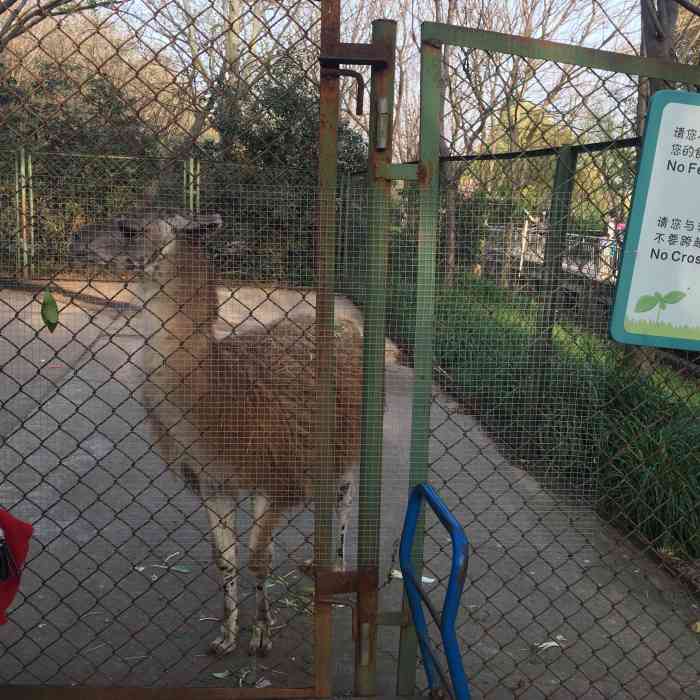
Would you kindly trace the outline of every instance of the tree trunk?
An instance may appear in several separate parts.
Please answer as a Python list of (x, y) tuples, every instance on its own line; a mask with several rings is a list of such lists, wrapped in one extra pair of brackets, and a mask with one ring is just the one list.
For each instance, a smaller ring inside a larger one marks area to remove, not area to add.
[[(641, 0), (642, 35), (641, 47), (643, 56), (672, 62), (676, 61), (673, 43), (678, 16), (679, 7), (675, 0)], [(638, 135), (642, 137), (651, 97), (656, 91), (668, 86), (666, 82), (656, 79), (640, 79), (637, 109), (637, 122)], [(631, 345), (626, 345), (624, 353), (626, 361), (643, 375), (648, 375), (652, 373), (656, 364), (657, 355), (654, 349)]]

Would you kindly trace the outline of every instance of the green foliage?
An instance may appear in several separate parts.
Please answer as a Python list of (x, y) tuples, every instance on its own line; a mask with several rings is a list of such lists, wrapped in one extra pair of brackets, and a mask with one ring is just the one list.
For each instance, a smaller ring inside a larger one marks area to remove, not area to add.
[(59, 318), (59, 312), (57, 304), (53, 296), (50, 291), (45, 290), (41, 308), (41, 317), (49, 331), (53, 333), (58, 324)]
[[(205, 161), (202, 177), (202, 205), (221, 212), (225, 220), (224, 239), (235, 238), (244, 244), (245, 254), (221, 262), (233, 275), (242, 279), (281, 280), (294, 285), (309, 285), (314, 279), (314, 232), (317, 226), (317, 202), (319, 139), (319, 101), (317, 89), (294, 56), (272, 59), (264, 78), (256, 82), (253, 90), (245, 90), (239, 86), (222, 86), (215, 112), (215, 127), (221, 138), (203, 145)], [(338, 177), (366, 166), (367, 150), (362, 136), (342, 121), (338, 129)], [(227, 239), (219, 243), (225, 248)]]
[[(271, 61), (264, 79), (256, 82), (254, 90), (246, 90), (239, 86), (222, 86), (215, 111), (215, 124), (221, 142), (208, 144), (207, 148), (223, 161), (239, 164), (248, 181), (283, 180), (290, 177), (295, 185), (316, 186), (318, 179), (319, 120), (319, 101), (318, 90), (294, 56), (286, 56)], [(338, 170), (341, 175), (366, 167), (367, 148), (362, 136), (341, 119), (338, 128)]]
[[(503, 289), (483, 280), (465, 277), (459, 287), (440, 290), (436, 299), (435, 362), (445, 371), (445, 385), (483, 424), (513, 458), (520, 461), (547, 486), (556, 486), (556, 474), (570, 486), (589, 487), (595, 477), (590, 467), (597, 462), (597, 491), (601, 494), (598, 511), (627, 531), (635, 532), (658, 547), (666, 547), (681, 557), (700, 558), (700, 403), (692, 386), (674, 373), (659, 369), (646, 379), (626, 370), (622, 354), (601, 338), (558, 324), (550, 345), (542, 339), (537, 304), (526, 294)], [(413, 342), (416, 286), (396, 278), (388, 296), (390, 333), (409, 347)], [(581, 455), (591, 455), (589, 467), (581, 463)]]
[(657, 383), (642, 379), (619, 363), (606, 375), (608, 399), (604, 409), (610, 425), (604, 461), (600, 473), (601, 512), (626, 530), (640, 535), (656, 547), (670, 550), (677, 556), (693, 559), (700, 558), (700, 427), (697, 404), (669, 389), (669, 385), (664, 382), (666, 391), (661, 390)]
[(66, 63), (60, 66), (47, 62), (40, 65), (28, 81), (20, 83), (0, 71), (0, 119), (5, 126), (0, 135), (0, 148), (15, 148), (22, 145), (38, 150), (87, 153), (107, 152), (111, 155), (146, 156), (156, 154), (158, 142), (143, 120), (136, 118), (139, 113), (136, 100), (130, 97), (105, 74), (92, 75), (83, 67)]

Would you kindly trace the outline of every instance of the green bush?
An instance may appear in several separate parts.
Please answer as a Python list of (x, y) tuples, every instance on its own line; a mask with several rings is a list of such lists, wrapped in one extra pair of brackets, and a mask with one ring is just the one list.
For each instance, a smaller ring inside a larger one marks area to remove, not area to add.
[[(681, 557), (700, 558), (700, 401), (695, 395), (695, 385), (662, 368), (646, 378), (628, 369), (621, 351), (604, 339), (574, 328), (557, 325), (550, 341), (543, 338), (537, 303), (525, 293), (502, 289), (481, 279), (466, 278), (457, 288), (439, 290), (436, 300), (435, 355), (446, 389), (476, 416), (512, 459), (519, 461), (547, 487), (567, 486), (569, 490), (588, 491), (597, 480), (598, 510), (606, 519)], [(415, 319), (415, 286), (395, 279), (388, 296), (390, 332), (410, 349)]]

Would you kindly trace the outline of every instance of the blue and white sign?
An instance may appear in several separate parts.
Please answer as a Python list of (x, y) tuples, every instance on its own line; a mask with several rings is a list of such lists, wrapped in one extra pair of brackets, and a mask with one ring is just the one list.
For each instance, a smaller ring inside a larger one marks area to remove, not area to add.
[(659, 91), (652, 98), (643, 141), (641, 157), (624, 244), (624, 249), (610, 327), (611, 338), (621, 343), (674, 348), (700, 351), (700, 94), (677, 91)]

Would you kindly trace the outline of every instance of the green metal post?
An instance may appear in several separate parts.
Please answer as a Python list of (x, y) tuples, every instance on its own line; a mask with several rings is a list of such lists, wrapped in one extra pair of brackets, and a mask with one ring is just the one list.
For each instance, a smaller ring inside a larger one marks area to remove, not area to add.
[(388, 20), (375, 20), (372, 26), (372, 45), (386, 47), (390, 60), (386, 65), (372, 67), (370, 100), (368, 186), (368, 230), (365, 259), (367, 264), (364, 337), (364, 362), (363, 401), (359, 496), (358, 569), (368, 574), (367, 586), (359, 590), (357, 620), (358, 628), (355, 687), (357, 696), (376, 696), (376, 656), (378, 597), (376, 588), (379, 545), (382, 469), (385, 353), (386, 255), (391, 206), (392, 182), (379, 175), (380, 169), (391, 162), (392, 148), (396, 22)]
[(195, 198), (194, 195), (194, 162), (195, 164), (194, 158), (190, 157), (188, 160), (188, 206), (190, 211), (194, 211)]
[(561, 274), (563, 256), (566, 246), (566, 234), (568, 229), (571, 201), (575, 179), (577, 156), (578, 150), (570, 146), (565, 146), (558, 150), (553, 186), (550, 213), (549, 231), (545, 242), (544, 265), (544, 291), (545, 298), (542, 316), (542, 326), (544, 334), (551, 337), (555, 319), (554, 297), (557, 285), (557, 279)]
[(21, 236), (22, 226), (21, 203), (20, 170), (20, 153), (16, 151), (14, 160), (15, 168), (15, 211), (16, 215), (15, 256), (15, 271), (17, 275), (21, 269)]
[[(415, 378), (413, 400), (410, 471), (410, 487), (427, 479), (429, 463), (430, 416), (432, 386), (435, 279), (439, 200), (440, 87), (441, 75), (441, 46), (423, 42), (421, 48), (421, 61), (420, 160), (418, 172), (419, 194), (419, 220), (417, 261), (415, 347), (414, 362)], [(401, 628), (397, 690), (398, 695), (413, 695), (415, 691), (418, 641), (413, 626), (408, 623)], [(414, 542), (413, 557), (418, 576), (422, 570), (424, 523), (419, 523)], [(404, 598), (403, 621), (410, 621), (410, 612)]]
[(28, 208), (28, 226), (29, 260), (29, 270), (32, 275), (35, 273), (36, 253), (35, 246), (35, 225), (34, 206), (33, 183), (33, 165), (31, 151), (26, 154), (26, 185)]
[(195, 197), (194, 199), (195, 211), (199, 212), (200, 210), (201, 179), (201, 161), (198, 159), (194, 159), (194, 189)]
[(24, 147), (20, 147), (18, 156), (19, 164), (18, 170), (19, 174), (18, 180), (19, 190), (19, 223), (18, 240), (20, 252), (20, 264), (23, 278), (29, 277), (28, 227), (27, 216), (28, 212), (27, 193), (26, 158)]
[(183, 205), (183, 209), (187, 209), (188, 207), (188, 161), (183, 159), (183, 186), (182, 195)]

